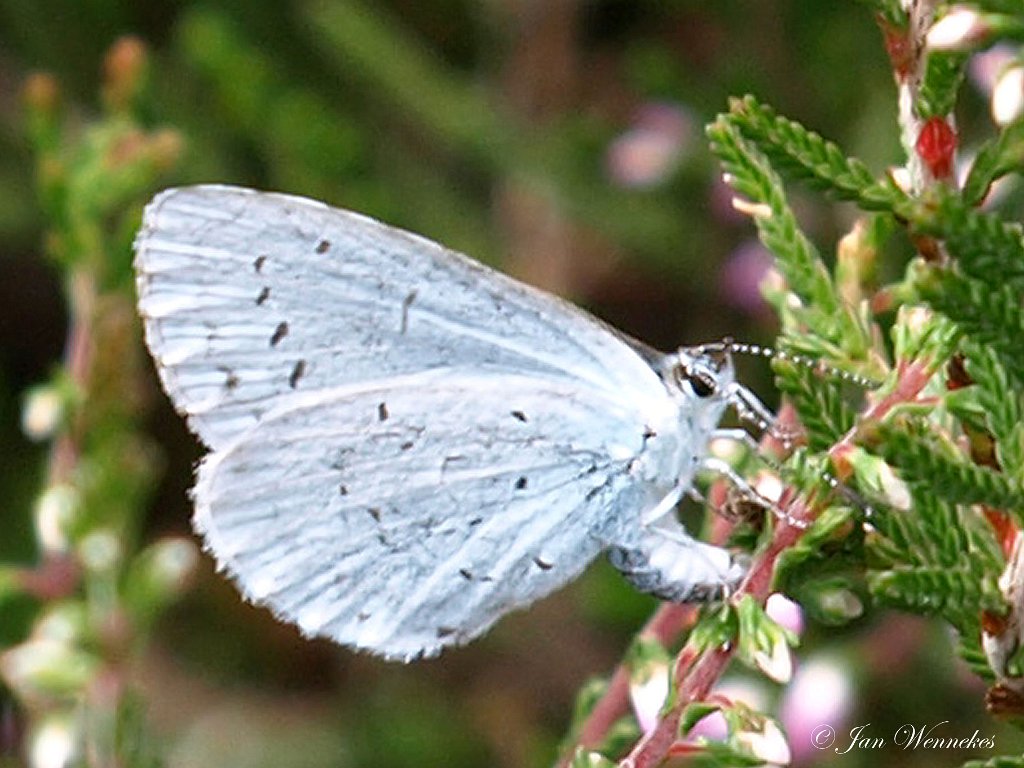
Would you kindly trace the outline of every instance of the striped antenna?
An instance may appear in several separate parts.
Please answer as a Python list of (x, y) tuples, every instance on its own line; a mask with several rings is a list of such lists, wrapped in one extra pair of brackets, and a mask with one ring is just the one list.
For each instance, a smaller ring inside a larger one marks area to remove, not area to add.
[(742, 342), (737, 342), (727, 338), (721, 342), (723, 350), (733, 353), (762, 357), (770, 359), (775, 357), (801, 365), (813, 370), (820, 371), (866, 389), (876, 389), (881, 383), (867, 378), (812, 359), (800, 354)]
[[(866, 389), (876, 389), (880, 383), (859, 375), (820, 362), (799, 354), (748, 343), (738, 342), (726, 337), (720, 342), (702, 345), (702, 349), (755, 356), (770, 359), (776, 357), (794, 362), (814, 370), (823, 372)], [(750, 408), (742, 397), (733, 401), (739, 415), (743, 418), (752, 421), (781, 441), (786, 448), (790, 447), (795, 437), (793, 433), (778, 427), (772, 421), (766, 424), (762, 412), (757, 408)], [(864, 511), (867, 518), (871, 518), (875, 511), (863, 497), (826, 472), (823, 477), (833, 491)], [(781, 475), (783, 466), (768, 455), (760, 454), (759, 458), (773, 471)], [(776, 516), (787, 517), (774, 502), (769, 502), (768, 507)], [(742, 392), (753, 397), (745, 388), (741, 388)], [(755, 397), (754, 403), (765, 409)]]

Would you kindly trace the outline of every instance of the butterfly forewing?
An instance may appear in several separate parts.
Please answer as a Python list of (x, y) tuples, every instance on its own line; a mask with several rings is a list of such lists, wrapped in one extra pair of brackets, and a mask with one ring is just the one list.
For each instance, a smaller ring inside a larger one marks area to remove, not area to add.
[(302, 198), (222, 186), (204, 186), (167, 190), (149, 204), (135, 249), (140, 311), (163, 384), (199, 436), (213, 449), (225, 445), (259, 422), (264, 413), (294, 394), (450, 366), (474, 365), (515, 372), (555, 375), (638, 402), (662, 395), (664, 389), (647, 364), (613, 332), (573, 306), (510, 279), (431, 242), (360, 216)]

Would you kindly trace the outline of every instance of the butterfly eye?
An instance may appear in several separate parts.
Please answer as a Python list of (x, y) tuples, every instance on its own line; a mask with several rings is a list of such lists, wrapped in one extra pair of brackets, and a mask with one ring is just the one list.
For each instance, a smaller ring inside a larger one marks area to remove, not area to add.
[(717, 389), (717, 383), (713, 377), (702, 371), (695, 371), (691, 372), (685, 372), (684, 377), (689, 383), (694, 393), (702, 399), (710, 397), (716, 393)]
[(688, 390), (701, 399), (705, 399), (715, 395), (718, 390), (718, 381), (716, 375), (700, 364), (683, 364), (674, 367), (673, 372), (676, 383), (681, 389)]

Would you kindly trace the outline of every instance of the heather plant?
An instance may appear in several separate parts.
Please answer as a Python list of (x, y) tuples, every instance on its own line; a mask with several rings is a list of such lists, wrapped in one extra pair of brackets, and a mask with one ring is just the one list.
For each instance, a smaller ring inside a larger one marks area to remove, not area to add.
[[(779, 514), (761, 531), (748, 579), (723, 607), (706, 609), (671, 665), (658, 645), (624, 676), (635, 690), (658, 664), (672, 678), (656, 721), (638, 736), (623, 764), (653, 767), (672, 755), (705, 754), (710, 765), (788, 763), (790, 753), (772, 716), (713, 696), (714, 686), (731, 657), (785, 682), (792, 670), (785, 658), (796, 639), (761, 610), (770, 592), (780, 589), (825, 625), (842, 625), (866, 611), (888, 608), (940, 617), (955, 629), (959, 653), (990, 686), (988, 706), (995, 715), (1019, 714), (1019, 520), (1022, 497), (1020, 395), (1021, 227), (998, 203), (998, 184), (1017, 168), (1015, 135), (1024, 104), (1019, 65), (1012, 56), (996, 78), (992, 104), (996, 133), (969, 160), (961, 156), (953, 110), (970, 55), (1018, 35), (1020, 19), (999, 3), (953, 7), (922, 3), (873, 3), (893, 69), (904, 163), (879, 174), (800, 123), (784, 118), (752, 96), (736, 99), (706, 130), (738, 209), (751, 217), (762, 242), (775, 256), (775, 274), (763, 287), (780, 320), (779, 347), (879, 382), (856, 407), (841, 393), (842, 378), (827, 379), (782, 357), (774, 365), (778, 385), (806, 439), (782, 462)], [(835, 200), (851, 201), (859, 211), (830, 269), (787, 202), (785, 182), (805, 185)], [(892, 240), (901, 238), (914, 250), (901, 279), (879, 282), (877, 260)], [(602, 698), (581, 723), (576, 765), (598, 765), (605, 760), (584, 756), (586, 748), (600, 743), (593, 721), (610, 709)], [(715, 708), (725, 716), (728, 736), (724, 744), (684, 736)], [(1018, 765), (1019, 757), (991, 758), (985, 765)], [(658, 616), (648, 628), (659, 639)]]

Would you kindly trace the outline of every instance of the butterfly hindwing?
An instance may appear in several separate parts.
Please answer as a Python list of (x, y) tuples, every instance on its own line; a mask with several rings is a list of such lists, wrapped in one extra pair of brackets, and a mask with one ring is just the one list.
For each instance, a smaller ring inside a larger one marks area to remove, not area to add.
[(480, 635), (502, 614), (540, 598), (577, 575), (602, 550), (640, 525), (639, 512), (661, 493), (636, 477), (645, 442), (643, 419), (597, 390), (580, 390), (557, 378), (525, 377), (487, 371), (457, 370), (389, 379), (373, 385), (343, 388), (292, 402), (286, 409), (267, 414), (259, 427), (204, 462), (196, 490), (197, 524), (220, 562), (251, 598), (312, 633), (393, 658), (413, 658)]

